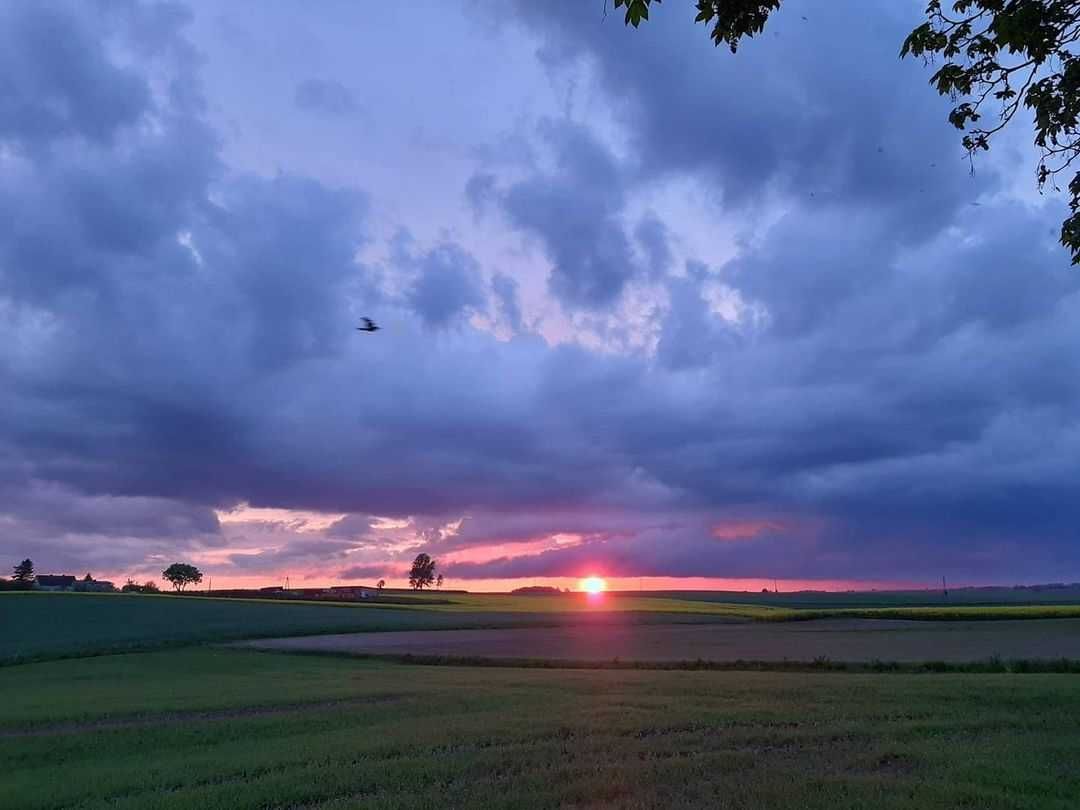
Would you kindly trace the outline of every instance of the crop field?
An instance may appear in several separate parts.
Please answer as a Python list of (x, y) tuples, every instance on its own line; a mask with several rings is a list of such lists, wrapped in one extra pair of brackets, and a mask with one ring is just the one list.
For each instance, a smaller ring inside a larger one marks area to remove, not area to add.
[(720, 601), (696, 592), (671, 592), (671, 595), (626, 593), (610, 593), (594, 596), (574, 592), (555, 596), (523, 596), (507, 594), (449, 594), (435, 602), (425, 601), (425, 597), (403, 598), (395, 607), (434, 613), (492, 613), (539, 614), (624, 613), (709, 616), (721, 618), (787, 622), (828, 618), (847, 618), (923, 620), (927, 621), (1080, 618), (1080, 600), (1068, 603), (1047, 602), (1032, 604), (999, 603), (989, 604), (940, 604), (908, 603), (898, 597), (891, 602), (858, 604), (841, 601), (829, 605), (822, 593), (819, 600), (805, 600), (786, 605), (781, 598), (743, 594), (737, 601)]
[(1071, 810), (1080, 791), (1080, 678), (1067, 675), (861, 675), (830, 673), (589, 671), (433, 667), (204, 648), (28, 664), (0, 669), (0, 772), (5, 774), (0, 808), (160, 808), (295, 808), (299, 809), (488, 807), (767, 808), (1031, 808)]
[(957, 621), (943, 622), (852, 619), (828, 619), (804, 622), (756, 622), (665, 625), (624, 623), (570, 624), (555, 627), (367, 633), (274, 639), (242, 643), (257, 648), (307, 652), (340, 653), (420, 658), (493, 659), (533, 662), (544, 659), (578, 664), (593, 662), (839, 662), (940, 662), (953, 664), (982, 661), (1075, 661), (1080, 667), (1080, 621), (1074, 619), (1034, 621)]
[(1080, 618), (1080, 605), (879, 608), (789, 609), (765, 606), (609, 594), (594, 600), (582, 594), (542, 597), (476, 594), (448, 596), (448, 604), (384, 605), (372, 604), (197, 598), (168, 596), (25, 593), (0, 593), (0, 627), (4, 627), (4, 643), (0, 649), (0, 663), (252, 638), (393, 631), (540, 627), (614, 623), (619, 625), (754, 622), (788, 622), (826, 619), (983, 620)]
[[(644, 662), (715, 655), (733, 643), (763, 646), (792, 661), (814, 655), (817, 642), (842, 643), (842, 658), (861, 661), (869, 650), (960, 661), (983, 655), (987, 638), (1004, 654), (1080, 656), (1080, 621), (891, 621), (845, 618), (770, 622), (778, 609), (699, 602), (706, 610), (694, 613), (684, 600), (656, 600), (666, 611), (644, 611), (637, 598), (605, 596), (602, 600), (461, 595), (463, 610), (442, 605), (384, 606), (113, 595), (9, 594), (0, 597), (6, 665), (0, 671), (0, 772), (5, 775), (0, 808), (265, 808), (271, 810), (343, 810), (347, 808), (535, 807), (976, 808), (1073, 808), (1080, 789), (1080, 676), (1013, 667), (998, 675), (976, 671), (825, 671), (840, 667), (735, 666), (731, 671), (559, 667), (558, 660), (628, 655)], [(333, 631), (400, 655), (435, 651), (441, 667), (336, 655), (297, 655), (200, 644), (228, 639), (297, 635), (288, 644), (334, 645)], [(526, 654), (538, 667), (454, 666), (455, 655), (498, 656)]]
[(4, 627), (4, 643), (0, 647), (0, 663), (259, 637), (326, 633), (514, 627), (558, 624), (569, 621), (676, 622), (731, 620), (766, 609), (740, 607), (728, 612), (723, 605), (705, 606), (706, 610), (666, 612), (636, 610), (614, 599), (605, 604), (612, 609), (590, 610), (584, 599), (567, 600), (561, 612), (540, 604), (535, 611), (525, 611), (511, 597), (486, 604), (487, 609), (478, 609), (477, 597), (462, 610), (446, 610), (441, 606), (381, 606), (368, 604), (197, 598), (139, 595), (43, 593), (0, 593), (0, 627)]
[(739, 591), (698, 591), (688, 590), (652, 591), (646, 593), (657, 597), (691, 601), (703, 601), (791, 608), (819, 608), (934, 607), (1028, 605), (1080, 604), (1080, 583), (1071, 585), (1016, 587), (975, 587), (951, 589), (946, 596), (941, 590), (900, 590), (755, 592)]

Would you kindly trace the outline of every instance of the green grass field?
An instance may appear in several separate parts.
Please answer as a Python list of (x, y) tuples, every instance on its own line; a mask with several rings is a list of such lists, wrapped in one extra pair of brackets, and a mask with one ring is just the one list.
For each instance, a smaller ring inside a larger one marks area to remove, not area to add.
[(1, 593), (0, 598), (0, 627), (4, 627), (4, 643), (0, 649), (0, 663), (6, 663), (247, 638), (333, 633), (538, 626), (610, 618), (625, 622), (656, 623), (690, 623), (731, 620), (793, 621), (835, 617), (943, 620), (956, 619), (1080, 618), (1080, 606), (1070, 605), (798, 609), (647, 597), (608, 595), (593, 601), (580, 594), (555, 597), (536, 597), (482, 594), (449, 596), (449, 604), (392, 605), (228, 599), (195, 597), (37, 593)]
[(479, 613), (487, 612), (540, 614), (598, 612), (662, 613), (668, 616), (693, 615), (772, 621), (794, 621), (827, 618), (867, 618), (925, 620), (930, 621), (1065, 618), (1080, 618), (1080, 602), (1063, 604), (1051, 602), (1032, 604), (905, 604), (898, 594), (891, 603), (853, 605), (842, 600), (830, 605), (825, 601), (807, 600), (789, 604), (774, 596), (746, 594), (739, 601), (718, 601), (694, 592), (672, 592), (671, 596), (612, 593), (591, 599), (581, 592), (554, 596), (522, 596), (506, 594), (448, 594), (438, 603), (425, 604), (419, 596), (415, 605), (401, 604), (399, 608), (437, 613)]
[(757, 615), (770, 609), (740, 607), (728, 612), (723, 605), (705, 605), (703, 611), (675, 610), (665, 601), (658, 604), (663, 610), (641, 610), (640, 600), (608, 600), (602, 611), (591, 609), (584, 599), (566, 601), (558, 611), (553, 604), (521, 604), (522, 597), (466, 598), (457, 610), (445, 605), (388, 606), (352, 603), (295, 602), (140, 595), (43, 593), (0, 593), (0, 627), (4, 628), (4, 641), (0, 649), (0, 663), (6, 663), (247, 638), (330, 633), (538, 626), (576, 620), (587, 610), (602, 620), (609, 609), (619, 613), (622, 621), (655, 622), (694, 622)]
[[(687, 671), (436, 666), (195, 646), (202, 642), (243, 637), (359, 631), (535, 626), (563, 622), (691, 622), (805, 617), (806, 613), (782, 608), (608, 595), (603, 599), (455, 595), (450, 605), (376, 606), (114, 595), (4, 594), (0, 598), (6, 664), (0, 671), (0, 808), (253, 808), (309, 810), (380, 807), (864, 808), (1073, 808), (1080, 791), (1080, 679), (1073, 674), (808, 671)], [(979, 611), (989, 619), (1047, 607), (950, 608), (947, 618)], [(158, 646), (181, 648), (106, 656), (101, 653)], [(812, 611), (817, 615), (865, 615), (868, 609)], [(874, 616), (940, 608), (872, 609)]]
[(519, 670), (408, 666), (390, 663), (200, 649), (28, 664), (0, 669), (0, 772), (4, 774), (0, 808), (228, 808), (548, 808), (553, 807), (720, 808), (1075, 808), (1080, 791), (1080, 679), (1066, 675), (874, 675), (791, 673)]
[(749, 604), (788, 608), (847, 608), (977, 606), (1080, 604), (1080, 585), (1057, 586), (957, 588), (950, 590), (947, 597), (939, 590), (802, 591), (768, 592), (724, 591), (653, 591), (648, 593), (662, 597), (683, 600), (721, 602), (733, 604)]

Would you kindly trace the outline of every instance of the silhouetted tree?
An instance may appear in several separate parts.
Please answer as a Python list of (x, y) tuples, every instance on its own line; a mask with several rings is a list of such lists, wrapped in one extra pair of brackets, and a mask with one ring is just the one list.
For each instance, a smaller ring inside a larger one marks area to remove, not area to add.
[[(1073, 0), (928, 0), (925, 10), (926, 21), (916, 27), (901, 45), (900, 56), (922, 56), (928, 64), (942, 62), (929, 81), (939, 94), (948, 96), (955, 104), (947, 120), (964, 134), (961, 141), (970, 156), (990, 148), (992, 138), (1007, 126), (1022, 106), (1031, 112), (1034, 122), (1034, 144), (1041, 151), (1036, 174), (1040, 191), (1048, 183), (1055, 188), (1058, 174), (1067, 170), (1080, 155), (1080, 55), (1076, 46), (1080, 38), (1080, 2)], [(781, 7), (782, 0), (697, 0), (695, 21), (711, 27), (710, 36), (717, 46), (724, 44), (735, 54), (741, 41), (762, 32), (771, 14)], [(1062, 223), (1059, 240), (1072, 254), (1072, 264), (1080, 264), (1080, 170), (1068, 182), (1071, 215)], [(662, 0), (614, 0), (614, 8), (625, 7), (625, 23), (636, 27), (649, 18), (649, 6)], [(987, 106), (992, 108), (991, 124), (978, 125)]]
[(23, 583), (28, 583), (33, 581), (35, 577), (33, 562), (28, 558), (14, 566), (12, 581)]
[(178, 593), (183, 592), (187, 585), (201, 582), (203, 577), (202, 573), (193, 565), (181, 563), (174, 563), (162, 572), (163, 578), (170, 582)]
[(435, 585), (437, 589), (441, 589), (444, 581), (444, 578), (442, 574), (438, 574), (436, 578)]
[(417, 590), (421, 590), (425, 587), (430, 587), (435, 580), (436, 561), (431, 559), (426, 553), (421, 553), (417, 555), (412, 564), (409, 576), (409, 583), (412, 588)]
[(377, 591), (381, 592), (381, 591), (385, 586), (385, 580), (383, 579), (379, 579), (376, 586), (377, 587)]

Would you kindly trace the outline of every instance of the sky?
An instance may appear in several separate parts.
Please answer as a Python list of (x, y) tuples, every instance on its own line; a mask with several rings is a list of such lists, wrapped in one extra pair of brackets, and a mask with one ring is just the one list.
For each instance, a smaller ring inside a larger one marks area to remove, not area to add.
[[(0, 5), (0, 559), (33, 558), (38, 571), (156, 580), (169, 562), (194, 562), (219, 586), (403, 581), (418, 551), (438, 558), (448, 586), (476, 590), (574, 582), (594, 573), (621, 587), (872, 587), (1080, 580), (1080, 276), (1057, 241), (1066, 198), (1037, 192), (1029, 122), (1019, 119), (990, 152), (969, 163), (922, 61), (897, 58), (902, 37), (921, 20), (922, 0), (787, 0), (763, 33), (733, 54), (713, 47), (689, 3), (665, 2), (637, 32), (597, 1), (417, 0), (408, 3), (11, 0)], [(384, 327), (374, 335), (354, 331), (364, 315)]]

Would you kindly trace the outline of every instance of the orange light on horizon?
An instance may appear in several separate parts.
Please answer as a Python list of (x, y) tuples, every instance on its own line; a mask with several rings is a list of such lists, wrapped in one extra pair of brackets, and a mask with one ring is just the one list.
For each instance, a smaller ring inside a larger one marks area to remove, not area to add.
[(607, 586), (605, 579), (595, 576), (590, 576), (581, 580), (579, 584), (579, 589), (589, 594), (594, 595), (602, 593), (606, 590)]

